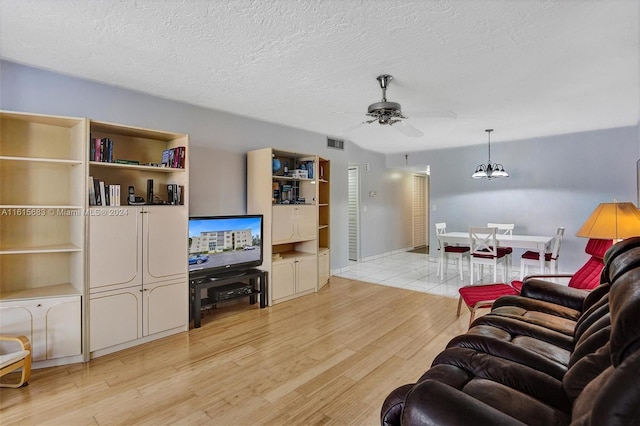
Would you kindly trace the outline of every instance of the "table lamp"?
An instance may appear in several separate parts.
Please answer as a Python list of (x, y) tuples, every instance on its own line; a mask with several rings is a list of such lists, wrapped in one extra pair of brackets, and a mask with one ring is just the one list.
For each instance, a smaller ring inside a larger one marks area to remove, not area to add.
[(610, 203), (602, 203), (596, 208), (576, 234), (576, 236), (597, 239), (607, 239), (616, 241), (635, 236), (640, 236), (640, 211), (632, 202), (614, 202)]

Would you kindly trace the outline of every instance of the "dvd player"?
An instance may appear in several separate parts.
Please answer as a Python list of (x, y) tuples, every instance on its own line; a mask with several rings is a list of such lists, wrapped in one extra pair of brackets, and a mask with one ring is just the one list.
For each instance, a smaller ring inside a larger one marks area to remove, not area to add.
[(243, 283), (231, 283), (233, 284), (223, 285), (218, 287), (214, 287), (209, 290), (210, 294), (209, 295), (211, 302), (218, 302), (238, 297), (251, 295), (254, 293), (252, 285)]

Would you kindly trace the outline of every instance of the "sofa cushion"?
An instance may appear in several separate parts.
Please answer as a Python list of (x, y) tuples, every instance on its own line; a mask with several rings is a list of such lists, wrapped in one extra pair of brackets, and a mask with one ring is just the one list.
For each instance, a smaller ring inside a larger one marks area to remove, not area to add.
[[(472, 349), (468, 348), (453, 347), (445, 350), (438, 355), (434, 361), (431, 368), (420, 378), (419, 382), (428, 379), (438, 381), (461, 390), (471, 379), (484, 379), (496, 382), (533, 397), (551, 406), (568, 413), (571, 409), (570, 401), (568, 400), (561, 381), (539, 370), (523, 364)], [(460, 377), (452, 372), (451, 368), (462, 370), (467, 376), (465, 380), (459, 380), (452, 381), (449, 375)]]
[(461, 389), (457, 389), (435, 380), (426, 380), (416, 385), (407, 396), (400, 424), (411, 425), (542, 425), (548, 426), (569, 424), (570, 419), (568, 414), (549, 406), (528, 395), (515, 391), (507, 386), (489, 380), (474, 378)]
[(568, 319), (562, 316), (550, 314), (539, 310), (530, 310), (520, 306), (510, 306), (506, 305), (492, 309), (491, 314), (503, 316), (512, 318), (521, 319), (527, 322), (554, 330), (569, 336), (573, 335), (576, 324), (575, 320)]
[(515, 333), (514, 334), (496, 327), (479, 325), (473, 327), (466, 333), (451, 340), (447, 348), (457, 347), (471, 349), (531, 367), (555, 378), (561, 380), (566, 371), (570, 355), (568, 350), (549, 343)]
[(572, 415), (573, 419), (572, 426), (589, 425), (626, 426), (640, 424), (640, 384), (638, 380), (638, 373), (640, 369), (640, 351), (637, 350), (615, 368), (611, 366), (589, 384), (576, 400)]
[(572, 402), (576, 399), (588, 384), (605, 370), (611, 366), (611, 362), (610, 349), (608, 343), (599, 348), (596, 352), (587, 354), (578, 360), (578, 362), (569, 369), (563, 379), (563, 386), (567, 396)]
[[(617, 259), (620, 254), (640, 247), (640, 238), (628, 238), (613, 245), (605, 254), (604, 259), (605, 267), (603, 271), (605, 278), (605, 280), (610, 282), (614, 281), (621, 272), (637, 267), (640, 257), (637, 250), (634, 255), (623, 259), (624, 258)], [(628, 267), (630, 263), (633, 267)]]
[(627, 272), (618, 278), (612, 287), (610, 295), (610, 300), (611, 320), (612, 326), (610, 343), (611, 345), (612, 363), (615, 367), (626, 357), (628, 353), (640, 350), (640, 267)]

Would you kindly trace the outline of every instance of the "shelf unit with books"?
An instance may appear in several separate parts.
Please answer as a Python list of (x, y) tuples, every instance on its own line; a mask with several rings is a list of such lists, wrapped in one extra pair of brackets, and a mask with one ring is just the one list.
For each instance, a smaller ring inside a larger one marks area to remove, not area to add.
[(82, 360), (82, 299), (85, 283), (84, 249), (85, 233), (85, 149), (88, 132), (87, 119), (0, 111), (0, 320), (4, 333), (25, 334), (32, 342), (34, 367), (76, 362)]
[[(89, 179), (120, 186), (119, 206), (115, 209), (103, 206), (91, 207), (97, 213), (88, 216), (88, 281), (89, 313), (87, 354), (93, 358), (143, 343), (188, 329), (188, 257), (187, 253), (188, 191), (188, 135), (95, 121), (91, 120), (90, 127), (88, 173)], [(96, 161), (91, 159), (91, 147), (95, 139), (107, 139), (111, 140), (109, 161)], [(134, 186), (135, 195), (144, 197), (145, 205), (128, 205), (128, 186)], [(183, 153), (182, 162), (175, 162), (161, 167), (164, 157), (170, 151)], [(181, 200), (175, 203), (168, 190), (174, 186), (181, 188)], [(153, 180), (154, 199), (147, 198), (147, 182)]]
[[(269, 148), (249, 151), (247, 159), (247, 205), (248, 213), (258, 213), (264, 216), (264, 260), (262, 269), (269, 271), (269, 280), (268, 303), (271, 305), (314, 292), (328, 281), (328, 275), (323, 278), (328, 267), (328, 227), (329, 201), (328, 186), (321, 190), (318, 176), (320, 160), (328, 173), (328, 161), (319, 159), (318, 155), (297, 153)], [(319, 272), (319, 264), (324, 268)]]
[[(136, 195), (144, 197), (146, 204), (159, 204), (173, 201), (167, 199), (168, 195), (167, 186), (171, 184), (181, 187), (182, 199), (180, 204), (188, 205), (186, 186), (188, 180), (186, 151), (188, 139), (188, 135), (127, 126), (91, 120), (90, 125), (90, 138), (88, 143), (89, 153), (89, 176), (108, 185), (119, 185), (120, 189), (119, 206), (127, 205), (128, 187), (133, 185)], [(96, 139), (110, 139), (112, 146), (111, 162), (103, 161), (97, 161), (91, 159), (91, 148)], [(174, 164), (180, 167), (172, 167), (163, 163), (163, 153), (171, 150), (182, 150), (182, 159)], [(154, 193), (154, 200), (147, 200), (147, 183), (148, 179), (153, 179)]]

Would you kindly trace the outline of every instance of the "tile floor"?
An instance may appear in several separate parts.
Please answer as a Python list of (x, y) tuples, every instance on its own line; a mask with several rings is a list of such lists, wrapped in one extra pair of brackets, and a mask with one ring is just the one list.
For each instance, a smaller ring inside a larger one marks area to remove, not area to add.
[[(334, 275), (341, 277), (353, 279), (384, 285), (428, 293), (458, 298), (458, 290), (461, 286), (469, 284), (469, 277), (468, 264), (464, 264), (464, 279), (460, 280), (456, 266), (454, 262), (450, 262), (443, 281), (437, 276), (437, 263), (435, 258), (430, 258), (427, 254), (405, 251), (384, 256), (371, 260), (355, 262)], [(493, 282), (492, 269), (485, 266), (482, 282), (486, 283)], [(510, 272), (511, 279), (518, 279), (519, 275), (518, 269)], [(501, 279), (502, 266), (499, 266), (498, 275), (498, 280)]]

